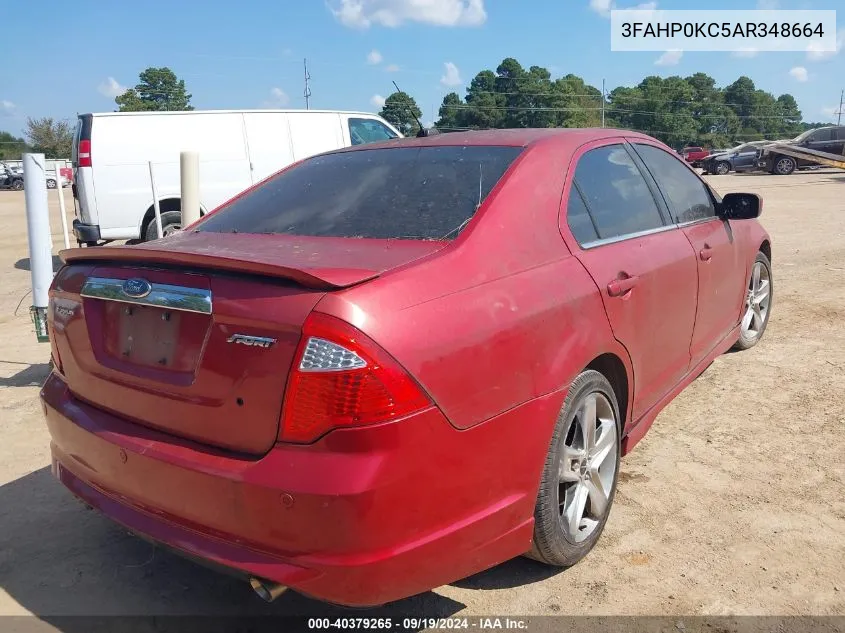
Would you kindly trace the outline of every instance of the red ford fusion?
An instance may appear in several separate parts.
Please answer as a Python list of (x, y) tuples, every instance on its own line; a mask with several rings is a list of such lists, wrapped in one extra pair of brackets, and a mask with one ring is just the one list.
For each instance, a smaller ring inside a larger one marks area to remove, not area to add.
[(757, 220), (762, 202), (755, 194), (718, 195), (667, 146), (643, 134), (611, 129), (552, 129), (455, 133), (351, 148), (306, 159), (261, 182), (180, 233), (142, 245), (68, 250), (52, 285), (49, 321), (54, 369), (40, 392), (52, 441), (53, 473), (73, 494), (124, 527), (191, 557), (236, 571), (267, 601), (289, 588), (327, 602), (355, 606), (377, 605), (427, 591), (523, 554), (553, 566), (571, 566), (593, 549), (609, 516), (622, 457), (644, 436), (660, 410), (727, 349), (755, 346), (766, 330), (772, 299), (771, 240)]

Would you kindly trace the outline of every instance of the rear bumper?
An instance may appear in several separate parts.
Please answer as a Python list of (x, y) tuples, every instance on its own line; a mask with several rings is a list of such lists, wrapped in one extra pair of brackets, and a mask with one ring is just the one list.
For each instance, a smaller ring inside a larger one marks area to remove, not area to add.
[(178, 551), (233, 570), (278, 582), (321, 600), (351, 606), (370, 606), (397, 600), (467, 576), (530, 550), (534, 501), (553, 422), (565, 394), (555, 394), (533, 401), (467, 431), (455, 431), (435, 408), (397, 422), (364, 428), (334, 431), (312, 446), (277, 446), (261, 458), (248, 459), (225, 454), (139, 426), (75, 400), (60, 377), (53, 373), (42, 388), (42, 401), (52, 440), (53, 472), (70, 491), (118, 523)]
[(79, 242), (97, 242), (101, 240), (101, 234), (99, 225), (82, 223), (79, 219), (74, 219), (72, 224), (73, 232)]

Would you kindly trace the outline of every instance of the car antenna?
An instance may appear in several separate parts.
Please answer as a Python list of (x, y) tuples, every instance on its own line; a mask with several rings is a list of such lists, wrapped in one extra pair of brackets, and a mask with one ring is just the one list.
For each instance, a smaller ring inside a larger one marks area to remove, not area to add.
[[(412, 106), (411, 108), (410, 103), (406, 103), (407, 110), (415, 120), (418, 125), (419, 130), (415, 137), (425, 137), (437, 134), (440, 132), (433, 127), (429, 129), (425, 129), (419, 119), (414, 112)], [(402, 92), (395, 81), (391, 81), (398, 92)]]

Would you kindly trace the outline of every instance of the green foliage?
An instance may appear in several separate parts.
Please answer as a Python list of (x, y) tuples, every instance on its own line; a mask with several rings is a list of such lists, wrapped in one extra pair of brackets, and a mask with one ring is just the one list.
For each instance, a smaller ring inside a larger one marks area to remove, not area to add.
[(158, 68), (150, 67), (139, 74), (139, 83), (133, 88), (129, 89), (123, 94), (116, 97), (115, 101), (121, 112), (153, 111), (182, 111), (195, 110), (190, 104), (191, 94), (187, 93), (184, 80), (178, 79), (171, 69), (166, 67)]
[(21, 160), (22, 154), (28, 151), (28, 147), (25, 140), (14, 136), (8, 132), (0, 131), (0, 160)]
[(380, 113), (380, 116), (395, 126), (404, 136), (414, 136), (419, 130), (419, 126), (414, 117), (420, 118), (423, 115), (413, 97), (402, 91), (397, 91), (388, 96)]
[(742, 77), (725, 88), (719, 88), (713, 78), (704, 73), (696, 73), (686, 78), (647, 76), (636, 87), (619, 87), (612, 90), (603, 102), (601, 91), (572, 73), (554, 80), (547, 69), (535, 65), (526, 70), (515, 58), (505, 58), (495, 70), (482, 70), (471, 80), (463, 99), (456, 93), (448, 93), (441, 104), (437, 126), (443, 132), (467, 129), (530, 127), (596, 127), (601, 125), (603, 104), (606, 125), (645, 132), (679, 149), (686, 145), (703, 145), (707, 147), (728, 147), (750, 140), (792, 138), (802, 131), (801, 114), (793, 95), (785, 94), (778, 97), (756, 88), (751, 78)]
[(67, 120), (56, 120), (52, 118), (47, 117), (38, 119), (27, 118), (26, 135), (32, 152), (45, 154), (45, 158), (70, 158), (72, 149), (73, 129)]

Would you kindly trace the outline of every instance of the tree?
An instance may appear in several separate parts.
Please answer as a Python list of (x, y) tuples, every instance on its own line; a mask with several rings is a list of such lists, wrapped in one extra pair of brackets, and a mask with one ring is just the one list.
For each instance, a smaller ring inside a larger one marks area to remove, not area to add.
[(195, 110), (190, 103), (192, 95), (187, 93), (184, 80), (178, 79), (171, 69), (164, 67), (159, 68), (151, 67), (139, 74), (139, 83), (114, 99), (122, 112), (129, 111), (184, 111)]
[(28, 151), (27, 145), (24, 139), (16, 137), (7, 132), (0, 131), (0, 160), (20, 160), (24, 152)]
[(392, 124), (406, 136), (414, 136), (419, 130), (419, 126), (414, 117), (419, 118), (423, 115), (414, 98), (402, 91), (397, 91), (388, 96), (380, 113), (383, 118)]
[(48, 158), (70, 158), (72, 150), (73, 131), (70, 124), (67, 120), (56, 120), (52, 118), (47, 117), (39, 119), (28, 118), (26, 125), (26, 135), (33, 152), (42, 153)]

